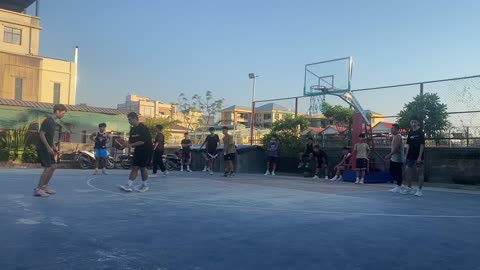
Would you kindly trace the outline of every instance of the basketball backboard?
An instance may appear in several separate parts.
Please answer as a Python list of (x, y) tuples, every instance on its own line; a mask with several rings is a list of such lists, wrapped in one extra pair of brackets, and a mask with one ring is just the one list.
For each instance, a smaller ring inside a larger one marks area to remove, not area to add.
[(342, 58), (330, 60), (307, 64), (305, 66), (304, 93), (304, 96), (312, 96), (330, 94), (342, 95), (343, 94), (350, 91), (353, 62), (352, 57), (345, 57)]

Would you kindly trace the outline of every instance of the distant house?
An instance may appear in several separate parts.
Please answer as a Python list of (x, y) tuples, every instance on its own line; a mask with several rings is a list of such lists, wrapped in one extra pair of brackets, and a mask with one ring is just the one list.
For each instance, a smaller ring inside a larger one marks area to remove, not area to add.
[[(268, 103), (261, 106), (255, 108), (255, 127), (262, 128), (271, 128), (273, 123), (276, 121), (286, 118), (286, 116), (293, 113), (287, 108), (277, 104), (273, 103)], [(238, 105), (234, 105), (223, 109), (221, 112), (221, 119), (220, 121), (221, 125), (231, 125), (235, 126), (239, 125), (243, 125), (246, 127), (251, 127), (251, 121), (252, 109), (249, 107)]]

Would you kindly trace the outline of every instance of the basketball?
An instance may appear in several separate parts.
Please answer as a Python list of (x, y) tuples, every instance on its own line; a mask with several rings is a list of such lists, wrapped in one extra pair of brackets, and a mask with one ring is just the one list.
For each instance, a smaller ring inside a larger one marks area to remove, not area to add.
[(126, 141), (125, 140), (121, 138), (118, 138), (115, 140), (114, 147), (117, 149), (121, 150), (125, 148)]

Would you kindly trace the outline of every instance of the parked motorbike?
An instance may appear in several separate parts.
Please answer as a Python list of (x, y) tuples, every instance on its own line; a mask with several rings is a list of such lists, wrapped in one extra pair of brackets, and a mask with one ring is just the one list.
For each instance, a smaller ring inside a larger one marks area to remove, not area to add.
[(181, 167), (181, 160), (178, 154), (180, 153), (178, 152), (177, 152), (173, 154), (168, 154), (163, 156), (163, 161), (167, 170), (170, 171), (175, 170), (179, 170)]
[[(93, 153), (89, 151), (83, 150), (80, 151), (79, 150), (75, 158), (75, 162), (78, 164), (81, 169), (90, 169), (95, 167), (95, 157)], [(109, 169), (114, 169), (115, 167), (115, 162), (113, 158), (114, 157), (108, 156), (106, 160), (106, 168)]]

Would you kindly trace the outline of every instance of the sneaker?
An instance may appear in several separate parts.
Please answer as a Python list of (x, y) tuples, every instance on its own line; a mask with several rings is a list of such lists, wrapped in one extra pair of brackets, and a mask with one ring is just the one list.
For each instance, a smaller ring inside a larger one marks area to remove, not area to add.
[(329, 180), (329, 177), (327, 176), (325, 176), (325, 180)]
[(389, 192), (396, 193), (400, 193), (402, 189), (401, 188), (400, 186), (395, 186), (394, 188), (389, 190)]
[(275, 176), (275, 172), (273, 170), (271, 174), (273, 176)]
[(300, 162), (297, 168), (301, 168), (305, 165), (304, 164), (303, 162)]
[(124, 191), (125, 192), (131, 192), (133, 191), (131, 187), (127, 185), (123, 186), (124, 185), (120, 186), (119, 185), (120, 190)]
[(183, 172), (184, 171), (182, 167), (180, 170), (180, 172)]
[(44, 186), (46, 187), (42, 188), (47, 194), (52, 195), (56, 193), (56, 191), (52, 189), (48, 186)]
[(305, 165), (305, 168), (308, 168), (309, 166), (309, 164), (307, 162)]
[(205, 166), (204, 169), (203, 168), (202, 172), (207, 172), (208, 170)]
[(266, 172), (264, 175), (267, 176), (271, 174), (269, 173), (271, 172), (267, 171)]
[(355, 184), (359, 184), (360, 180), (359, 178), (356, 178)]
[(337, 181), (338, 177), (336, 176), (334, 176), (334, 177), (329, 180), (331, 181)]
[(95, 170), (93, 174), (94, 175), (99, 175), (99, 171), (97, 170)]
[(165, 177), (169, 175), (169, 171), (167, 170), (166, 169), (163, 173), (164, 178)]
[(213, 171), (210, 171), (209, 174), (212, 175), (214, 174)]
[(104, 175), (108, 175), (109, 174), (105, 171), (107, 170), (102, 170), (102, 174)]
[(359, 182), (359, 184), (364, 184), (364, 179), (362, 177)]
[(228, 177), (228, 173), (226, 171), (223, 176), (224, 177)]
[(339, 176), (336, 181), (343, 181), (343, 177), (341, 176)]
[(411, 193), (413, 189), (409, 187), (406, 187), (400, 190), (400, 194), (404, 195), (408, 195), (411, 194)]
[(40, 197), (46, 197), (50, 196), (49, 194), (42, 189), (38, 188), (35, 188), (33, 194), (33, 196)]
[(188, 172), (192, 172), (190, 168), (187, 168), (186, 172), (187, 171)]
[(158, 176), (156, 173), (154, 174), (149, 175), (149, 177), (154, 178)]
[(142, 184), (137, 190), (139, 192), (143, 193), (149, 190), (149, 187)]
[(412, 188), (409, 193), (411, 195), (415, 195), (418, 190), (419, 189), (413, 188)]
[(315, 176), (311, 178), (314, 180), (320, 179), (319, 178), (316, 174)]
[(420, 189), (418, 189), (415, 193), (414, 195), (418, 197), (419, 197), (423, 196), (422, 190)]

